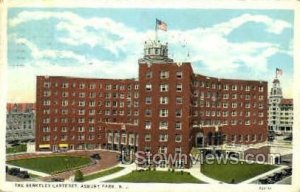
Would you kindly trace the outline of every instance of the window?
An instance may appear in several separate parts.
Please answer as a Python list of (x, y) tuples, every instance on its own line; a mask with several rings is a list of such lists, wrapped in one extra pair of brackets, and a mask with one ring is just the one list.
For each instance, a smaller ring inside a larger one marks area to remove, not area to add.
[(118, 85), (112, 85), (112, 89), (114, 90), (118, 90)]
[(69, 87), (69, 83), (63, 83), (62, 86), (62, 88), (68, 88)]
[(111, 102), (110, 101), (106, 101), (105, 104), (106, 107), (110, 107), (111, 106)]
[(151, 134), (145, 134), (145, 141), (149, 142), (150, 140), (151, 142)]
[(250, 120), (246, 120), (245, 123), (245, 125), (250, 125)]
[(152, 100), (152, 98), (150, 97), (146, 97), (145, 100), (146, 105), (147, 104), (151, 104)]
[(44, 100), (43, 103), (44, 106), (49, 106), (51, 103), (51, 101), (49, 100)]
[(80, 98), (84, 98), (85, 97), (85, 93), (84, 92), (80, 92), (79, 95)]
[(182, 73), (183, 72), (180, 71), (176, 72), (176, 77), (177, 79), (181, 79), (182, 77)]
[(96, 104), (96, 102), (94, 101), (89, 101), (89, 105), (90, 107), (94, 107)]
[(256, 135), (254, 134), (255, 135), (251, 135), (251, 139), (252, 141), (256, 141)]
[(151, 71), (147, 71), (146, 74), (146, 78), (148, 79), (152, 78), (152, 72)]
[(180, 135), (176, 134), (175, 137), (175, 142), (181, 142), (182, 140), (182, 135)]
[(107, 99), (111, 98), (111, 94), (109, 93), (105, 93), (105, 98)]
[(68, 100), (63, 100), (62, 102), (62, 106), (68, 106)]
[(168, 104), (168, 97), (160, 97), (160, 104)]
[(84, 109), (80, 109), (79, 111), (78, 109), (78, 114), (81, 115), (85, 115), (85, 110)]
[(96, 93), (94, 92), (90, 92), (89, 95), (90, 98), (96, 98)]
[(84, 83), (80, 83), (79, 86), (80, 89), (84, 89), (85, 88), (85, 84)]
[(250, 98), (251, 98), (249, 94), (246, 94), (245, 97), (246, 100), (250, 100)]
[(78, 123), (84, 123), (85, 121), (85, 119), (83, 118), (79, 118), (78, 121)]
[(245, 115), (246, 117), (250, 117), (251, 114), (250, 111), (246, 111)]
[(245, 88), (245, 91), (250, 91), (250, 86), (248, 84)]
[(168, 127), (168, 122), (166, 121), (160, 121), (159, 124), (159, 129), (167, 129)]
[(182, 90), (182, 84), (176, 84), (176, 90), (177, 92), (181, 92)]
[(146, 91), (151, 91), (152, 89), (152, 85), (150, 84), (146, 84), (145, 89), (146, 87)]
[(160, 79), (165, 79), (169, 78), (169, 72), (167, 71), (161, 71), (160, 74)]
[(62, 127), (61, 131), (63, 132), (67, 132), (67, 127)]
[[(183, 101), (182, 97), (176, 97), (176, 104), (182, 104), (183, 102)], [(196, 104), (197, 104), (197, 103), (196, 102)]]
[(166, 109), (161, 109), (160, 112), (160, 117), (167, 117), (168, 115), (168, 110)]
[(228, 99), (229, 98), (229, 94), (223, 94), (223, 99)]
[(145, 121), (145, 129), (151, 129), (151, 121)]
[(182, 127), (182, 123), (180, 122), (176, 122), (175, 125), (175, 129), (181, 129)]
[(145, 112), (146, 117), (147, 116), (151, 116), (152, 112), (151, 109), (146, 109)]
[(89, 89), (95, 89), (96, 88), (96, 84), (92, 83), (94, 84), (90, 84), (89, 86)]
[(251, 106), (251, 104), (250, 103), (246, 103), (245, 106), (245, 108), (250, 108)]
[(178, 154), (182, 153), (181, 152), (181, 147), (176, 147), (175, 149), (175, 153)]
[(232, 85), (231, 88), (232, 90), (236, 91), (237, 89), (237, 85)]
[(159, 141), (162, 142), (167, 142), (168, 140), (168, 135), (166, 134), (160, 134), (159, 137)]
[(78, 105), (81, 106), (85, 106), (85, 101), (79, 101)]
[(105, 87), (106, 90), (111, 90), (111, 84), (106, 84)]
[(263, 86), (259, 86), (259, 92), (263, 92), (264, 91), (264, 87)]
[(160, 92), (167, 92), (168, 90), (168, 84), (161, 84), (160, 87)]
[(226, 85), (223, 85), (223, 89), (226, 90), (228, 90), (228, 86), (229, 88), (228, 84), (224, 84)]
[(177, 116), (175, 117), (181, 117), (182, 115), (182, 110), (180, 109), (176, 109), (175, 115)]
[(44, 95), (43, 93), (44, 97), (48, 97), (51, 96), (51, 91), (44, 91)]
[(233, 117), (237, 116), (237, 112), (236, 111), (232, 111), (231, 114), (232, 118)]
[(51, 83), (49, 82), (44, 82), (44, 88), (50, 88)]
[(237, 103), (232, 103), (232, 108), (237, 108)]
[(237, 94), (232, 94), (232, 99), (237, 99)]
[(85, 127), (82, 126), (78, 127), (78, 132), (84, 132), (84, 128)]
[(167, 153), (167, 147), (163, 146), (165, 147), (160, 147), (159, 149), (159, 153), (163, 154)]

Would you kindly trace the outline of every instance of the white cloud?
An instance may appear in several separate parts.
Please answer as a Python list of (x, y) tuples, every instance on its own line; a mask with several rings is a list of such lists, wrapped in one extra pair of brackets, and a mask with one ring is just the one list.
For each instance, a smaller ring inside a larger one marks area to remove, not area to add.
[[(57, 75), (80, 76), (89, 76), (103, 78), (120, 78), (137, 77), (137, 61), (143, 51), (143, 42), (148, 39), (153, 39), (154, 31), (139, 32), (121, 23), (108, 18), (84, 18), (71, 12), (24, 11), (8, 21), (11, 28), (30, 21), (34, 21), (57, 18), (58, 22), (54, 29), (67, 32), (64, 36), (59, 36), (57, 40), (63, 43), (74, 46), (88, 45), (91, 47), (100, 46), (105, 49), (118, 56), (120, 52), (127, 53), (122, 61), (113, 62), (108, 59), (86, 58), (82, 52), (82, 55), (69, 50), (55, 50), (47, 49), (43, 50), (33, 43), (24, 38), (14, 37), (17, 44), (25, 44), (31, 51), (31, 54), (34, 59), (32, 63), (28, 63), (29, 68), (27, 76), (31, 76), (31, 80), (37, 75)], [(187, 60), (195, 63), (202, 62), (204, 68), (212, 74), (218, 73), (224, 75), (223, 77), (230, 77), (241, 67), (245, 67), (261, 75), (266, 72), (268, 63), (268, 58), (278, 53), (291, 53), (291, 50), (283, 50), (277, 45), (273, 43), (263, 42), (251, 42), (237, 43), (229, 42), (226, 36), (236, 29), (249, 22), (261, 23), (266, 26), (266, 31), (270, 33), (279, 34), (285, 29), (291, 27), (290, 23), (280, 20), (276, 20), (264, 15), (255, 15), (245, 14), (225, 22), (206, 28), (199, 28), (188, 30), (174, 30), (170, 29), (167, 34), (163, 34), (159, 37), (169, 42), (170, 48), (174, 55), (174, 60)], [(77, 65), (72, 68), (67, 66), (53, 65), (46, 58), (73, 59)], [(14, 70), (13, 74), (20, 74), (24, 71)], [(40, 68), (34, 69), (29, 67), (39, 64)], [(187, 59), (187, 51), (191, 55)], [(21, 89), (24, 87), (18, 85)]]

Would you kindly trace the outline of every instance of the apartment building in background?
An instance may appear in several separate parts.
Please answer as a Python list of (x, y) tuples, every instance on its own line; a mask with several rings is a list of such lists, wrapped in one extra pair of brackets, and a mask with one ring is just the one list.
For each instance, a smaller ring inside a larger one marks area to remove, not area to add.
[(293, 121), (293, 99), (283, 98), (283, 94), (279, 79), (277, 77), (273, 80), (272, 84), (273, 83), (270, 93), (269, 98), (269, 108), (268, 113), (269, 111), (268, 120), (269, 130), (274, 132), (278, 134), (282, 134), (286, 135), (292, 133)]
[(17, 142), (22, 142), (33, 141), (35, 138), (35, 113), (36, 115), (35, 108), (35, 104), (33, 103), (9, 103), (7, 104), (6, 133), (6, 143)]

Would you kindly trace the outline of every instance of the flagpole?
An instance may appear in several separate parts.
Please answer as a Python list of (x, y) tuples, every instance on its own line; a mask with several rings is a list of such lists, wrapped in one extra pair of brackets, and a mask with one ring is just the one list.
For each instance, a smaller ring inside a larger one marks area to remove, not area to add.
[(158, 36), (157, 27), (157, 20), (156, 18), (155, 27), (155, 42), (159, 41), (158, 40)]

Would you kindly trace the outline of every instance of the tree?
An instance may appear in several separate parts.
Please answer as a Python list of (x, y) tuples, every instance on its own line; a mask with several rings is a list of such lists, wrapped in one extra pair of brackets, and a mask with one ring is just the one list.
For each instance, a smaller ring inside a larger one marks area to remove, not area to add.
[(80, 170), (76, 170), (75, 175), (75, 181), (82, 181), (83, 179), (83, 174)]

